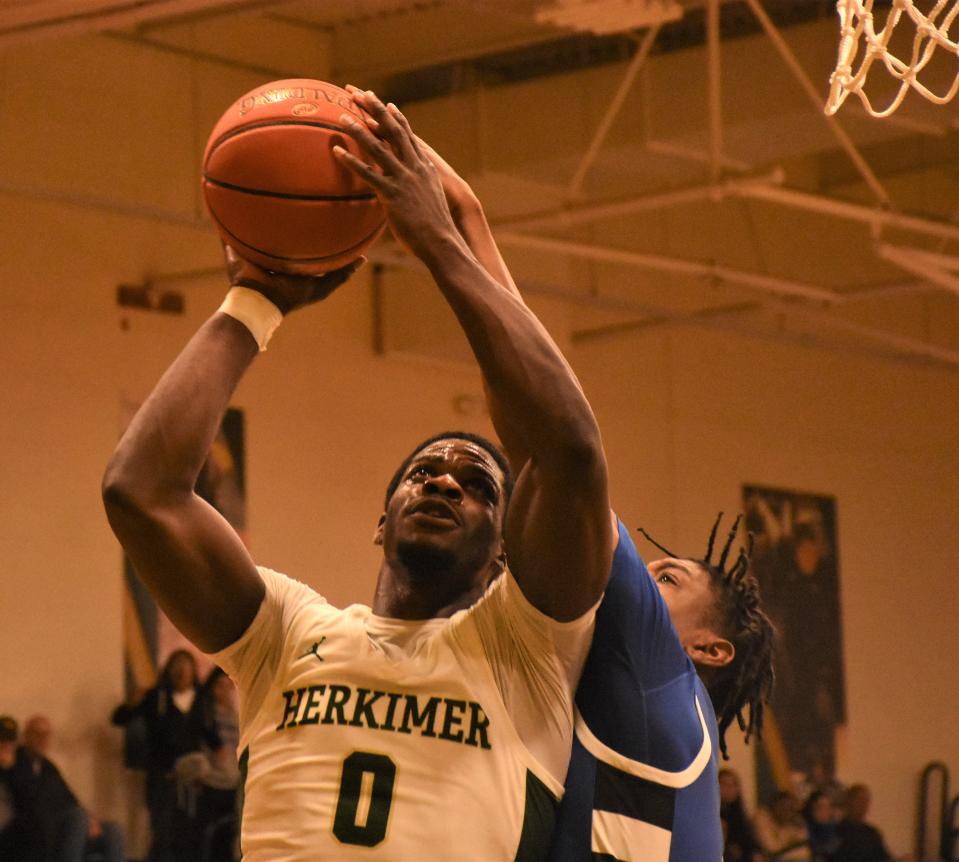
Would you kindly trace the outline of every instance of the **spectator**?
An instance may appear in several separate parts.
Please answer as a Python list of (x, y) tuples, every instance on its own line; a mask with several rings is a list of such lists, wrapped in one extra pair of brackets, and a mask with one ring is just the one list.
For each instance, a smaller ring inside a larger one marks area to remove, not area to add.
[(114, 823), (103, 821), (82, 807), (57, 768), (47, 756), (52, 732), (51, 724), (45, 716), (35, 715), (28, 720), (24, 728), (23, 743), (17, 750), (10, 774), (10, 784), (16, 812), (16, 822), (20, 824), (21, 858), (24, 862), (82, 862), (88, 854), (95, 852), (108, 862), (123, 862), (124, 856), (122, 833)]
[(832, 862), (840, 843), (838, 825), (834, 813), (834, 807), (830, 794), (824, 790), (817, 790), (812, 793), (807, 800), (803, 809), (803, 815), (806, 821), (812, 855), (814, 862)]
[(871, 794), (868, 787), (862, 784), (854, 784), (846, 790), (844, 801), (845, 816), (838, 826), (839, 848), (830, 862), (890, 862), (893, 858), (885, 846), (881, 832), (875, 827), (865, 822), (871, 800)]
[(725, 768), (719, 770), (718, 776), (720, 793), (720, 815), (725, 839), (723, 862), (763, 862), (764, 858), (754, 833), (753, 827), (744, 807), (739, 776), (731, 769)]
[(150, 816), (151, 843), (147, 862), (181, 862), (189, 856), (189, 850), (184, 847), (185, 831), (178, 827), (177, 788), (174, 772), (175, 763), (182, 756), (201, 749), (204, 740), (203, 705), (199, 694), (196, 661), (192, 653), (186, 650), (176, 650), (169, 657), (163, 669), (157, 686), (149, 690), (137, 704), (123, 704), (115, 710), (112, 719), (114, 724), (124, 726), (136, 719), (142, 719), (146, 728), (146, 801)]
[(829, 797), (834, 809), (840, 807), (844, 793), (844, 787), (828, 768), (823, 759), (818, 759), (812, 766), (803, 781), (804, 790), (798, 794), (800, 798), (807, 800), (817, 791), (823, 792)]
[(205, 783), (211, 787), (234, 792), (239, 785), (240, 777), (237, 761), (237, 752), (239, 741), (239, 718), (236, 703), (236, 687), (227, 674), (216, 666), (205, 680), (203, 692), (205, 724), (211, 744), (210, 756), (211, 770)]
[(223, 670), (215, 668), (206, 680), (205, 686), (209, 694), (214, 728), (220, 746), (213, 752), (213, 768), (207, 782), (208, 786), (201, 800), (201, 814), (204, 825), (204, 838), (210, 862), (230, 862), (239, 857), (237, 838), (238, 819), (237, 815), (238, 791), (241, 779), (237, 758), (239, 742), (239, 721), (236, 686)]
[(232, 862), (236, 823), (237, 789), (241, 781), (237, 758), (239, 735), (235, 685), (220, 668), (214, 668), (205, 680), (201, 693), (205, 736), (203, 749), (179, 758), (175, 767), (181, 805), (188, 817), (180, 827), (191, 835), (191, 858), (214, 862)]
[(799, 809), (799, 804), (794, 794), (788, 791), (780, 791), (775, 797), (769, 809), (762, 808), (756, 813), (755, 824), (756, 834), (764, 852), (769, 856), (771, 862), (811, 862), (808, 833)]
[(12, 777), (12, 769), (15, 763), (18, 737), (18, 727), (16, 722), (11, 716), (0, 716), (0, 862), (15, 862), (25, 854), (21, 851), (17, 830), (20, 825), (16, 818), (16, 809), (13, 796)]

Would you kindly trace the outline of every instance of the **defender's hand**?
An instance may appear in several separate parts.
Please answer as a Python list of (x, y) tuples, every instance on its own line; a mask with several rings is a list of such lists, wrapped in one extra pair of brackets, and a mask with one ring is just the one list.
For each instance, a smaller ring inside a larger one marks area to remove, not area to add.
[(282, 314), (325, 299), (350, 278), (366, 261), (365, 256), (339, 269), (317, 276), (302, 276), (266, 270), (243, 258), (229, 245), (224, 244), (224, 252), (231, 285), (247, 287), (258, 291), (275, 304)]
[(417, 256), (426, 259), (450, 241), (457, 242), (459, 238), (446, 198), (439, 172), (412, 132), (406, 118), (396, 109), (390, 110), (370, 91), (365, 91), (361, 106), (370, 114), (374, 122), (369, 124), (360, 122), (352, 114), (345, 114), (340, 118), (347, 134), (355, 140), (374, 165), (368, 164), (340, 147), (333, 147), (334, 156), (345, 166), (369, 183), (386, 210), (388, 221), (397, 239), (412, 249)]

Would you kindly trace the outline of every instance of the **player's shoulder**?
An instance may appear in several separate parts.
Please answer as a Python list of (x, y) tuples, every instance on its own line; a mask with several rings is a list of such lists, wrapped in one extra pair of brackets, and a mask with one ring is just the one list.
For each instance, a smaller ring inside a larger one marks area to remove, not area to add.
[(301, 581), (286, 574), (265, 566), (258, 565), (257, 570), (267, 590), (267, 594), (273, 598), (286, 599), (290, 597), (295, 597), (302, 600), (326, 603), (326, 599), (312, 587)]
[(343, 611), (333, 606), (319, 592), (309, 585), (286, 574), (263, 566), (258, 566), (258, 571), (264, 582), (266, 593), (260, 613), (279, 622), (280, 628), (273, 634), (280, 635), (301, 623), (308, 626), (310, 620), (321, 618), (329, 620), (343, 615)]
[(616, 526), (616, 544), (614, 551), (612, 565), (614, 571), (619, 569), (636, 574), (646, 574), (646, 567), (627, 526), (618, 515), (615, 520)]
[(654, 611), (659, 615), (665, 614), (665, 607), (658, 590), (650, 577), (646, 566), (627, 527), (622, 520), (617, 519), (618, 537), (611, 564), (610, 576), (601, 609), (608, 613), (614, 610), (625, 613), (647, 610)]

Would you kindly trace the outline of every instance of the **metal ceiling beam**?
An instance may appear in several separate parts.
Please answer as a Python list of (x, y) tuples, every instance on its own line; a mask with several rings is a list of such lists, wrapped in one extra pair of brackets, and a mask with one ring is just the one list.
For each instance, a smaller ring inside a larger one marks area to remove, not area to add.
[(841, 295), (821, 287), (758, 273), (744, 271), (718, 264), (612, 248), (560, 239), (547, 238), (512, 232), (496, 232), (497, 242), (504, 245), (559, 254), (594, 261), (619, 264), (732, 284), (761, 292), (828, 305), (833, 305), (841, 300)]
[(891, 201), (881, 183), (848, 134), (833, 116), (827, 116), (822, 113), (822, 96), (775, 25), (769, 17), (759, 0), (745, 0), (783, 60), (815, 107), (818, 115), (824, 118), (834, 135), (880, 203), (887, 206)]
[(634, 55), (589, 144), (571, 180), (568, 191), (570, 197), (577, 197), (581, 192), (584, 180), (605, 141), (612, 126), (620, 111), (638, 73), (648, 57), (661, 27), (657, 25), (646, 32), (642, 42)]
[(185, 58), (189, 60), (258, 75), (267, 80), (275, 80), (302, 77), (302, 70), (283, 69), (255, 64), (208, 52), (181, 46), (139, 34), (120, 32), (110, 32), (102, 34), (107, 38), (155, 51)]
[[(790, 301), (768, 296), (761, 302), (743, 302), (678, 313), (647, 303), (630, 299), (586, 293), (560, 285), (521, 281), (520, 290), (525, 296), (536, 295), (561, 300), (577, 306), (612, 312), (642, 316), (642, 320), (634, 320), (574, 333), (573, 343), (583, 343), (618, 334), (627, 334), (654, 326), (669, 325), (687, 325), (735, 332), (746, 336), (816, 345), (828, 349), (848, 347), (822, 336), (825, 330), (832, 329), (851, 335), (873, 346), (865, 351), (875, 355), (877, 347), (885, 357), (925, 364), (934, 363), (959, 371), (959, 352), (922, 341), (864, 325)], [(814, 332), (782, 330), (767, 332), (736, 319), (753, 311), (763, 311), (783, 315), (784, 319), (803, 322), (812, 327)], [(379, 246), (371, 252), (370, 259), (385, 266), (416, 270), (428, 277), (427, 271), (419, 261), (393, 244)]]
[(757, 184), (765, 186), (782, 182), (784, 174), (781, 170), (775, 169), (767, 174), (724, 181), (718, 184), (706, 183), (645, 195), (632, 195), (624, 198), (571, 204), (518, 217), (494, 220), (494, 225), (498, 228), (513, 230), (525, 230), (553, 227), (569, 227), (579, 224), (585, 224), (607, 218), (614, 218), (722, 197), (741, 185)]
[(179, 16), (203, 10), (217, 10), (224, 13), (281, 2), (281, 0), (112, 0), (112, 2), (100, 3), (93, 9), (80, 7), (76, 4), (52, 16), (46, 16), (39, 10), (24, 9), (22, 15), (13, 17), (8, 14), (0, 17), (0, 44), (13, 44), (60, 36), (78, 35), (132, 26), (146, 21)]
[(640, 320), (626, 321), (585, 329), (573, 330), (569, 338), (574, 345), (602, 339), (610, 336), (643, 331), (659, 327), (713, 321), (728, 317), (737, 317), (749, 312), (762, 310), (761, 302), (740, 302), (726, 305), (704, 308), (693, 312), (650, 316)]
[(728, 185), (727, 192), (731, 195), (776, 203), (789, 207), (832, 216), (878, 228), (891, 228), (942, 239), (959, 240), (959, 226), (953, 223), (899, 213), (890, 210), (872, 207), (793, 189), (756, 183), (748, 184), (737, 183)]
[(721, 81), (721, 46), (720, 13), (721, 0), (707, 0), (706, 16), (707, 20), (708, 98), (709, 127), (710, 179), (715, 184), (721, 179), (723, 171), (722, 153), (723, 149), (723, 123), (721, 98), (722, 94)]
[(954, 272), (959, 266), (959, 261), (948, 256), (921, 252), (922, 251), (885, 244), (879, 244), (876, 250), (879, 257), (896, 265), (906, 271), (959, 296), (959, 276)]

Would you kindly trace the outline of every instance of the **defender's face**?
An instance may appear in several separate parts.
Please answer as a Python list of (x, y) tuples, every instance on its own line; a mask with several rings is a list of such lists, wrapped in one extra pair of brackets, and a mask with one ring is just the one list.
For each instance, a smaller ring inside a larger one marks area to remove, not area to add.
[(434, 442), (416, 454), (407, 468), (389, 503), (379, 540), (383, 541), (387, 551), (399, 544), (423, 545), (447, 551), (457, 557), (474, 556), (479, 549), (486, 559), (498, 555), (502, 537), (502, 523), (505, 501), (503, 472), (486, 450), (466, 440), (452, 438)]
[(695, 638), (698, 631), (706, 625), (715, 600), (712, 583), (708, 572), (699, 564), (694, 561), (669, 557), (651, 562), (648, 566), (648, 570), (667, 606), (672, 621), (681, 642), (685, 645)]

